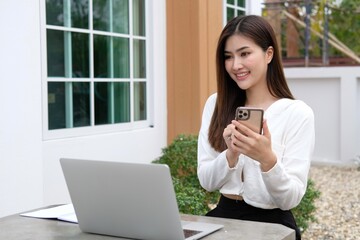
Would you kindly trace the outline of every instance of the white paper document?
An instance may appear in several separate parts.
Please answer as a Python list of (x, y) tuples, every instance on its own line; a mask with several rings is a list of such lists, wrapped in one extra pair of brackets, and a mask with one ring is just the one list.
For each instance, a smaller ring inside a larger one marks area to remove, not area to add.
[(71, 222), (76, 223), (78, 222), (77, 219), (74, 209), (73, 204), (66, 204), (60, 206), (49, 208), (39, 210), (31, 212), (25, 213), (20, 214), (21, 216), (37, 218), (55, 219), (59, 219), (59, 220)]

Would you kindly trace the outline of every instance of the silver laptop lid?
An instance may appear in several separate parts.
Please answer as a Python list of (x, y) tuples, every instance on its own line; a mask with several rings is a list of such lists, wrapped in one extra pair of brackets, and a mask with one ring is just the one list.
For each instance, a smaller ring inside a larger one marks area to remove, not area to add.
[(167, 165), (155, 164), (112, 162), (88, 160), (70, 159), (60, 159), (60, 160), (70, 195), (78, 220), (80, 229), (85, 232), (139, 239), (156, 239), (160, 240), (179, 239), (184, 239), (182, 227), (174, 190), (169, 169)]

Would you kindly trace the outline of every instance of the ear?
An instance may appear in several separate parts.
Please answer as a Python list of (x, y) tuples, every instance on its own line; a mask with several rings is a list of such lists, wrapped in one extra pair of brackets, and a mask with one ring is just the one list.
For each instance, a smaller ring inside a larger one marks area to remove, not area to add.
[(274, 48), (271, 46), (269, 46), (265, 54), (266, 54), (265, 58), (266, 57), (267, 64), (269, 64), (272, 60), (274, 53)]

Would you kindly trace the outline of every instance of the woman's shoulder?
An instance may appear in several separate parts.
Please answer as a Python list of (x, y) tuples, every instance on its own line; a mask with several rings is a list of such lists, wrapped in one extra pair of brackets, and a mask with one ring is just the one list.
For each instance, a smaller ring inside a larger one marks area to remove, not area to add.
[(216, 92), (212, 94), (208, 97), (207, 102), (210, 102), (208, 101), (212, 102), (216, 102), (217, 97), (217, 93)]
[(210, 121), (210, 120), (212, 117), (215, 107), (216, 103), (217, 95), (215, 92), (214, 94), (210, 95), (206, 101), (203, 111), (202, 120), (203, 118), (203, 123), (207, 121), (211, 122)]
[(313, 116), (313, 112), (312, 108), (303, 101), (301, 100), (295, 99), (283, 98), (278, 100), (269, 107), (268, 110), (269, 113), (277, 115), (285, 113), (290, 114), (293, 116), (298, 116), (296, 117), (303, 116), (307, 116), (311, 117)]
[(308, 104), (301, 100), (297, 99), (292, 99), (285, 98), (278, 100), (278, 109), (276, 110), (284, 112), (286, 112), (284, 111), (291, 112), (293, 116), (299, 117), (300, 116), (309, 117), (313, 117), (313, 113), (314, 114), (312, 109)]
[(210, 95), (206, 101), (205, 106), (205, 107), (209, 108), (210, 106), (213, 107), (215, 106), (217, 98), (217, 93), (214, 93)]

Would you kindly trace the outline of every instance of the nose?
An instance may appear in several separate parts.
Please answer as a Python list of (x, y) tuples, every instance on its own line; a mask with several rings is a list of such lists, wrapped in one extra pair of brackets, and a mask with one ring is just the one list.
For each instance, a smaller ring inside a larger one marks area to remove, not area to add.
[(239, 57), (234, 57), (233, 64), (232, 66), (233, 70), (237, 70), (242, 68), (243, 67), (241, 58)]

